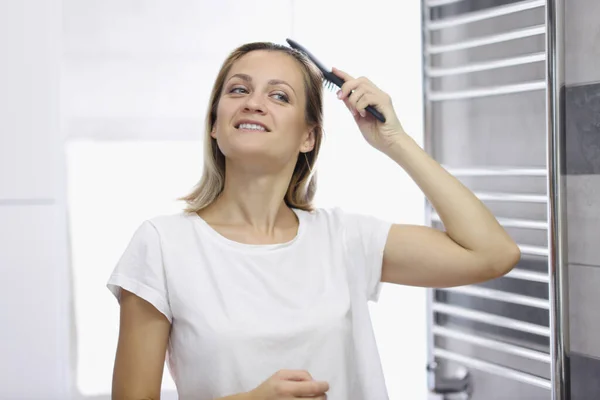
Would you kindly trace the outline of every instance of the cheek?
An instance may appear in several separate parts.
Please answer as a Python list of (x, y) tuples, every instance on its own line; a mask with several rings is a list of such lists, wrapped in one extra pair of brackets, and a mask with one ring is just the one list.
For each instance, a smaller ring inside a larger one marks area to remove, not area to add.
[(216, 110), (217, 122), (223, 122), (229, 119), (236, 111), (236, 105), (231, 99), (225, 98), (220, 98)]
[(306, 136), (308, 129), (304, 116), (300, 116), (302, 117), (296, 117), (296, 118), (293, 125), (294, 126), (293, 133), (294, 141), (297, 143), (303, 143), (306, 138)]

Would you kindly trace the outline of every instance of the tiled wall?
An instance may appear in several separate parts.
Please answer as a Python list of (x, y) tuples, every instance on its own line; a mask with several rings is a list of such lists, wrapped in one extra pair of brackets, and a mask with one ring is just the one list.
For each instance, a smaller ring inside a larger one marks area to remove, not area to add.
[(567, 179), (566, 177), (569, 273), (571, 373), (571, 386), (572, 400), (586, 400), (600, 398), (600, 66), (600, 2), (596, 0), (565, 0), (566, 151)]

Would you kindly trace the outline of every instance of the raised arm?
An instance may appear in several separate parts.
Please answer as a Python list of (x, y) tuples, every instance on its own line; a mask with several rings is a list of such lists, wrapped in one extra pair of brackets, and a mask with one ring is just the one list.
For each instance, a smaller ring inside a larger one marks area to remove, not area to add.
[(406, 225), (392, 225), (384, 253), (382, 281), (408, 285), (432, 287), (447, 287), (475, 283), (499, 277), (510, 271), (520, 259), (520, 251), (518, 247), (487, 208), (474, 194), (430, 157), (406, 134), (386, 150), (386, 154), (402, 166), (418, 185), (432, 204), (444, 224), (445, 232), (430, 227)]
[[(390, 97), (366, 78), (355, 79), (344, 72), (334, 69), (334, 73), (346, 81), (337, 97), (345, 102), (367, 142), (391, 158), (408, 173), (432, 204), (446, 228), (445, 232), (425, 226), (394, 225), (389, 233), (383, 259), (382, 281), (400, 284), (430, 287), (443, 287), (469, 284), (499, 277), (510, 271), (520, 259), (520, 250), (493, 215), (475, 195), (442, 167), (405, 133), (395, 113)], [(381, 123), (365, 111), (369, 104), (386, 116), (386, 123)]]

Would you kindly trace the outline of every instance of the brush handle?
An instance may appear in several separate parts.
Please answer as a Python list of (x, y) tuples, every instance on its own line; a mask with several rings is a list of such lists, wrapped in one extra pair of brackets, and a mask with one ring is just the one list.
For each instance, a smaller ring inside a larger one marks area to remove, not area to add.
[(377, 119), (381, 122), (385, 124), (386, 120), (385, 118), (380, 112), (370, 105), (366, 107), (366, 111), (367, 111)]

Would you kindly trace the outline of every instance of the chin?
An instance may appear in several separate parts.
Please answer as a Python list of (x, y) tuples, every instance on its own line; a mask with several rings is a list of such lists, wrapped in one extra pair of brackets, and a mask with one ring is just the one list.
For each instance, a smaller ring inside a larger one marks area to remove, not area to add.
[(236, 144), (236, 145), (228, 147), (223, 153), (227, 159), (234, 161), (237, 163), (258, 164), (266, 164), (276, 163), (279, 157), (271, 151), (269, 151), (267, 146), (261, 145), (262, 146), (251, 144)]

